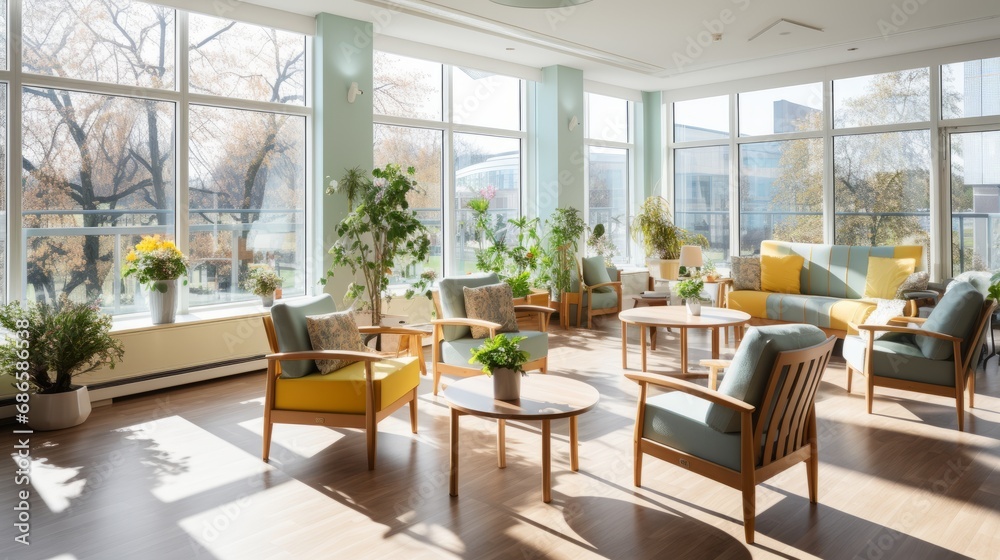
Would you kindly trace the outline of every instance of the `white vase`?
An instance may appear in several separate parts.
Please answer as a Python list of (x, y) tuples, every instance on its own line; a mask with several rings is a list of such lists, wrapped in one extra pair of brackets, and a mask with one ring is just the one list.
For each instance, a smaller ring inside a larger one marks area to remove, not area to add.
[(520, 389), (521, 373), (511, 369), (505, 368), (497, 368), (492, 371), (494, 398), (498, 400), (512, 401), (520, 399)]
[(689, 315), (694, 316), (701, 316), (701, 301), (693, 299), (687, 299), (686, 304)]
[(46, 394), (35, 393), (30, 395), (29, 425), (32, 429), (41, 431), (56, 430), (72, 427), (83, 423), (89, 416), (91, 412), (91, 404), (86, 385), (67, 392)]
[(153, 281), (149, 293), (149, 301), (151, 318), (153, 325), (174, 323), (175, 321), (179, 290), (178, 289), (178, 279), (171, 279), (167, 280), (159, 280)]
[(275, 298), (275, 293), (273, 292), (267, 295), (260, 296), (261, 298), (262, 306), (266, 308), (273, 306)]

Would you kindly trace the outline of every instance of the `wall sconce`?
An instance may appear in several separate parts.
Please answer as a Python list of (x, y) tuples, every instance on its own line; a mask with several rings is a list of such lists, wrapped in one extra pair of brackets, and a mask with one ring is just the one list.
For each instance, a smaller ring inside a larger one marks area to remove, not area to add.
[(352, 82), (347, 93), (347, 101), (350, 103), (354, 103), (357, 96), (364, 93), (359, 87), (357, 82)]
[(572, 116), (569, 122), (568, 127), (569, 131), (574, 131), (576, 127), (580, 124), (579, 123), (578, 117), (574, 116)]

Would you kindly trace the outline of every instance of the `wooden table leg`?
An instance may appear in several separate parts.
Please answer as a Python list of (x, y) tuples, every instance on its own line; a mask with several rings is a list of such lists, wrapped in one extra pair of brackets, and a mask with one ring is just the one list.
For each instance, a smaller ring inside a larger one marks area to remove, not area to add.
[(579, 471), (578, 442), (578, 431), (577, 416), (570, 416), (570, 443), (571, 465), (571, 470), (575, 472)]
[(641, 361), (641, 371), (646, 373), (647, 369), (647, 344), (645, 328), (641, 326), (639, 331), (640, 335)]
[(543, 501), (547, 503), (551, 502), (551, 429), (550, 420), (542, 420), (542, 471)]
[(505, 419), (497, 419), (497, 443), (498, 463), (498, 467), (502, 469), (506, 467), (505, 444)]
[(621, 341), (622, 363), (622, 369), (627, 369), (627, 324), (625, 321), (621, 321)]
[(450, 487), (449, 494), (452, 496), (457, 496), (458, 484), (459, 445), (459, 411), (455, 409), (451, 409), (450, 436)]
[(720, 334), (719, 332), (720, 328), (711, 328), (712, 342), (712, 359), (718, 359), (720, 351)]
[(658, 332), (657, 327), (649, 327), (649, 333), (651, 344), (650, 343), (651, 350), (655, 351), (657, 344)]
[(688, 345), (687, 328), (679, 328), (680, 332), (680, 349), (681, 371), (683, 375), (688, 375), (688, 366), (687, 362), (688, 358)]

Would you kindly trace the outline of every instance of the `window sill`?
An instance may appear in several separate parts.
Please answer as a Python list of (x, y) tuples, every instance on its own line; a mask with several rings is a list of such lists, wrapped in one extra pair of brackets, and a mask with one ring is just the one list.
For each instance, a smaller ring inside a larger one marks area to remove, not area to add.
[[(111, 331), (116, 334), (174, 328), (199, 324), (237, 319), (257, 318), (269, 314), (270, 308), (263, 307), (258, 300), (254, 302), (248, 301), (225, 305), (200, 307), (185, 314), (177, 314), (176, 318), (174, 323), (156, 325), (152, 323), (149, 313), (126, 315), (114, 317)], [(282, 299), (277, 301), (292, 301), (307, 296), (296, 296)]]

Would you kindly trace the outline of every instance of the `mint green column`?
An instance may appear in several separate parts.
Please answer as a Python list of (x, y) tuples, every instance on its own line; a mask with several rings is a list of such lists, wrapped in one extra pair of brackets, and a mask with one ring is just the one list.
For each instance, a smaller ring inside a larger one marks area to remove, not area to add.
[(642, 175), (639, 187), (639, 202), (650, 196), (664, 194), (663, 165), (665, 156), (664, 147), (664, 140), (662, 98), (661, 92), (642, 92), (642, 115), (637, 120), (637, 131), (636, 140), (639, 144), (642, 160)]
[[(316, 18), (317, 28), (314, 43), (313, 103), (314, 111), (314, 199), (312, 221), (309, 227), (312, 234), (315, 278), (307, 278), (307, 285), (312, 286), (325, 274), (331, 264), (327, 250), (337, 238), (336, 226), (347, 211), (347, 198), (341, 194), (329, 195), (324, 193), (331, 179), (340, 179), (346, 170), (357, 166), (370, 171), (373, 166), (372, 86), (373, 82), (373, 28), (371, 23), (321, 12)], [(351, 278), (343, 274), (328, 280), (326, 291), (333, 295), (339, 307)], [(347, 102), (347, 92), (352, 82), (356, 82), (364, 93), (357, 96), (354, 103)]]
[[(536, 215), (544, 219), (557, 207), (575, 207), (584, 212), (584, 168), (585, 156), (583, 136), (584, 124), (583, 71), (563, 66), (551, 66), (543, 69), (543, 80), (537, 85), (535, 119), (537, 168)], [(568, 125), (574, 116), (579, 124), (571, 132)]]

